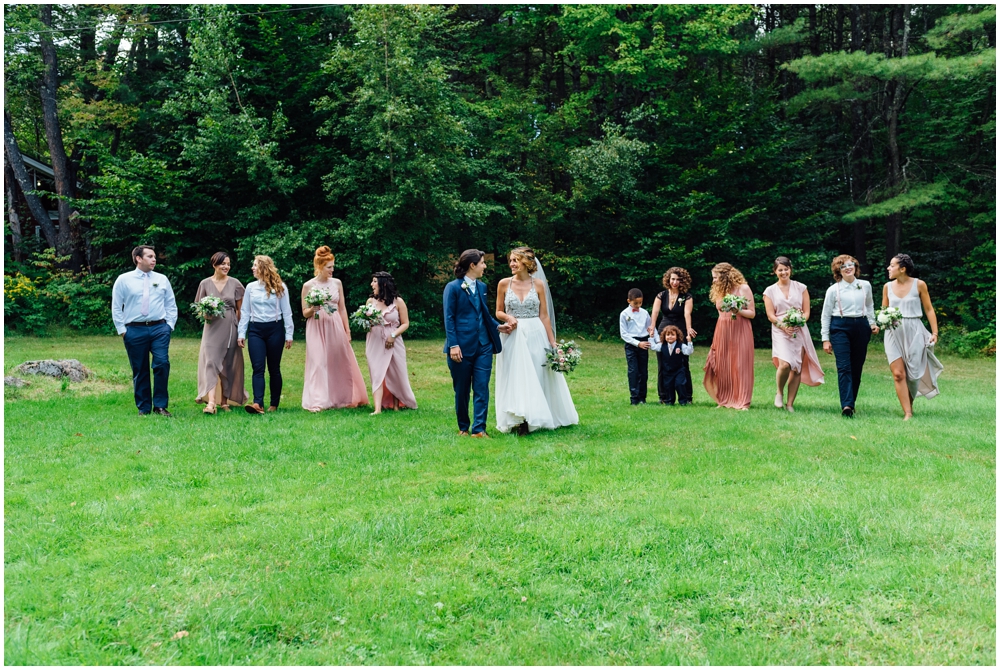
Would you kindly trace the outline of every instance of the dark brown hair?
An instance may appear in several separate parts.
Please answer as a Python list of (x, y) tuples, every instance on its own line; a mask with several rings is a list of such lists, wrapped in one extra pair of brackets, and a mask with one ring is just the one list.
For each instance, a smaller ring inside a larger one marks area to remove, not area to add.
[(230, 258), (229, 254), (223, 251), (219, 251), (212, 255), (210, 261), (212, 268), (216, 267), (220, 265), (228, 258)]
[(485, 252), (475, 249), (466, 249), (460, 256), (454, 267), (454, 273), (457, 278), (461, 278), (466, 275), (470, 266), (474, 264), (478, 264), (485, 256)]
[(679, 294), (684, 294), (689, 292), (691, 287), (691, 277), (688, 271), (683, 268), (674, 266), (668, 269), (664, 274), (662, 280), (663, 287), (669, 290), (670, 287), (669, 282), (671, 274), (676, 274), (680, 281), (678, 288)]
[(912, 277), (915, 269), (915, 266), (912, 259), (908, 254), (901, 253), (894, 256), (895, 261), (896, 260), (899, 267), (905, 269), (908, 277)]
[(132, 258), (134, 263), (136, 258), (140, 258), (144, 256), (144, 253), (146, 249), (153, 251), (155, 255), (155, 247), (148, 245), (141, 245), (136, 247), (132, 251)]
[(666, 336), (671, 333), (675, 334), (678, 340), (683, 340), (683, 334), (681, 330), (677, 326), (671, 325), (666, 325), (660, 332), (660, 336), (661, 342), (666, 342)]
[(381, 300), (387, 307), (393, 304), (395, 300), (399, 295), (395, 286), (393, 277), (388, 272), (382, 271), (377, 271), (371, 276), (377, 281), (378, 291), (378, 296), (373, 291), (370, 295), (371, 298)]
[(784, 256), (778, 256), (774, 261), (773, 265), (772, 272), (776, 270), (779, 266), (783, 266), (788, 267), (790, 271), (792, 268), (791, 260)]

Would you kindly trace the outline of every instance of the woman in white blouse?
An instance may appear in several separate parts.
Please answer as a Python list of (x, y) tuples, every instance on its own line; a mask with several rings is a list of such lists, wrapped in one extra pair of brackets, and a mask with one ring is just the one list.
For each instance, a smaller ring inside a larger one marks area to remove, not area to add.
[(848, 417), (853, 417), (864, 364), (871, 335), (879, 331), (875, 321), (873, 296), (870, 283), (857, 277), (858, 261), (850, 255), (840, 255), (833, 260), (831, 268), (835, 282), (826, 292), (821, 319), (821, 328), (824, 352), (835, 355), (838, 374), (838, 382), (842, 414)]
[(256, 281), (249, 283), (246, 287), (238, 330), (238, 347), (248, 346), (253, 372), (252, 380), (253, 404), (244, 405), (248, 413), (263, 414), (264, 410), (262, 406), (265, 387), (264, 379), (265, 365), (269, 373), (270, 393), (270, 404), (267, 411), (275, 411), (279, 404), (282, 386), (280, 363), (283, 350), (291, 348), (294, 325), (292, 319), (288, 289), (280, 277), (271, 258), (262, 254), (254, 257), (252, 271)]

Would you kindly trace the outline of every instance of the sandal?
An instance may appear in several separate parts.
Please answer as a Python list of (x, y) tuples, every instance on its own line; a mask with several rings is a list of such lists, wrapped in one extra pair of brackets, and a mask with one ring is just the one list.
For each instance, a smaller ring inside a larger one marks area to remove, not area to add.
[(216, 405), (211, 403), (210, 403), (203, 409), (203, 413), (212, 415), (216, 414)]

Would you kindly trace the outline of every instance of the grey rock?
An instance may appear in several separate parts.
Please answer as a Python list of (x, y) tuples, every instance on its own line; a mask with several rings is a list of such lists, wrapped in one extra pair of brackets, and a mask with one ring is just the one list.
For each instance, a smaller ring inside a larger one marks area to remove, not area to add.
[(15, 376), (5, 376), (4, 379), (4, 386), (7, 387), (22, 388), (30, 385), (30, 382)]
[(49, 359), (37, 361), (29, 361), (22, 364), (15, 370), (21, 374), (44, 375), (56, 378), (68, 377), (70, 381), (79, 382), (94, 376), (93, 372), (76, 359), (54, 360)]

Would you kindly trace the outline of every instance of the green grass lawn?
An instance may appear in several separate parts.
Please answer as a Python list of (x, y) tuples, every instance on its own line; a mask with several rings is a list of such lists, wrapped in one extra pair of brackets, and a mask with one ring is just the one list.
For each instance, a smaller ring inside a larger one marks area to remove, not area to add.
[[(5, 663), (25, 664), (996, 664), (995, 378), (993, 361), (945, 358), (939, 398), (915, 401), (916, 419), (904, 424), (880, 342), (872, 345), (855, 420), (840, 417), (833, 358), (820, 353), (828, 383), (801, 390), (794, 416), (773, 408), (773, 368), (767, 351), (758, 351), (755, 402), (750, 412), (715, 409), (699, 383), (707, 346), (696, 347), (694, 407), (629, 406), (623, 353), (619, 344), (584, 341), (585, 362), (569, 379), (581, 425), (521, 438), (496, 434), (491, 441), (457, 437), (449, 375), (439, 341), (408, 341), (410, 373), (420, 409), (371, 417), (366, 408), (311, 414), (299, 409), (304, 351), (301, 341), (283, 358), (286, 383), (282, 410), (273, 415), (203, 415), (195, 404), (197, 339), (172, 342), (171, 405), (175, 418), (136, 417), (126, 355), (118, 338), (6, 339), (5, 370), (36, 358), (79, 358), (100, 377), (83, 385), (39, 382), (5, 396)], [(362, 342), (354, 343), (367, 379)], [(655, 364), (651, 364), (651, 397), (655, 399)]]

